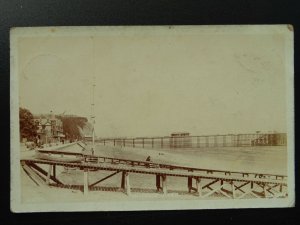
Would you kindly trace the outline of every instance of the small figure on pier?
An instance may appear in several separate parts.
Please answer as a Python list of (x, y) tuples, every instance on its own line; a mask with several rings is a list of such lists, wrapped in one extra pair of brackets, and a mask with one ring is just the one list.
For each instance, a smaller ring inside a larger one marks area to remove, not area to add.
[[(146, 161), (150, 162), (151, 161), (151, 157), (149, 155), (146, 160)], [(151, 166), (147, 163), (146, 166), (148, 168)]]

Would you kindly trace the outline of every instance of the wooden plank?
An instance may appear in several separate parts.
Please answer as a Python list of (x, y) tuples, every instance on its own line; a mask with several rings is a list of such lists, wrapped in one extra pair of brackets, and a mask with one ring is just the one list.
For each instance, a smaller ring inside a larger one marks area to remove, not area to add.
[(25, 171), (29, 176), (31, 179), (35, 181), (35, 183), (39, 185), (40, 186), (47, 186), (45, 182), (45, 180), (44, 180), (31, 168), (26, 164), (25, 164), (22, 166)]
[[(47, 172), (37, 165), (33, 163), (30, 163), (29, 165), (36, 170), (41, 173), (45, 176), (47, 176)], [(51, 179), (58, 184), (64, 184), (60, 181), (53, 175), (54, 176), (50, 176), (50, 180)], [(55, 165), (53, 165), (54, 167), (55, 169)]]
[(209, 187), (219, 181), (218, 177), (216, 180), (214, 180), (211, 182), (207, 184), (203, 187), (203, 189), (207, 188), (212, 189)]

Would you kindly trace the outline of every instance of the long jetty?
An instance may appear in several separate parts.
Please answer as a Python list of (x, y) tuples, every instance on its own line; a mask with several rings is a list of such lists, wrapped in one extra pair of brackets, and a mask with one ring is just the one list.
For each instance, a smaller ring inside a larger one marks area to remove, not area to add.
[(182, 135), (178, 135), (158, 137), (138, 137), (130, 138), (126, 137), (114, 138), (100, 138), (95, 141), (99, 144), (114, 146), (149, 148), (200, 148), (207, 147), (205, 148), (214, 147), (233, 147), (266, 146), (287, 146), (287, 137), (286, 133), (251, 133), (249, 134), (226, 134), (206, 135), (198, 136)]
[[(168, 184), (168, 177), (185, 177), (187, 184), (187, 192), (200, 198), (207, 198), (216, 195), (231, 199), (248, 198), (282, 198), (287, 197), (287, 176), (284, 175), (223, 170), (216, 170), (201, 168), (186, 167), (182, 166), (158, 163), (147, 161), (141, 161), (101, 156), (96, 156), (88, 154), (65, 151), (41, 150), (37, 150), (37, 156), (34, 158), (30, 157), (21, 159), (21, 165), (24, 170), (37, 185), (42, 185), (82, 190), (83, 194), (87, 195), (90, 191), (105, 190), (106, 188), (100, 186), (102, 182), (118, 174), (121, 174), (120, 186), (111, 188), (110, 191), (121, 191), (129, 195), (135, 188), (131, 187), (130, 180), (130, 174), (135, 173), (153, 175), (155, 180), (155, 192), (165, 194), (172, 188)], [(83, 175), (82, 177), (83, 185), (76, 185), (66, 184), (62, 182), (57, 178), (56, 171), (57, 167), (71, 168), (82, 171)], [(111, 174), (93, 183), (89, 183), (89, 171), (111, 171)], [(45, 164), (49, 170), (44, 170)], [(43, 169), (40, 165), (44, 165)]]

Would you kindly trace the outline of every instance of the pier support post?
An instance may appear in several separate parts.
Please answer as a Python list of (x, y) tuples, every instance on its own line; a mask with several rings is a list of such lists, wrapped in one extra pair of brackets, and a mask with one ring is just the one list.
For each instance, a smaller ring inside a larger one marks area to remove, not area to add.
[(215, 134), (214, 139), (214, 147), (217, 147), (218, 146), (217, 137)]
[(84, 173), (83, 171), (84, 175), (83, 173), (84, 177), (84, 189), (83, 192), (84, 190), (84, 195), (87, 195), (89, 190), (88, 183), (88, 169), (86, 168), (84, 168)]
[(129, 173), (127, 172), (125, 172), (125, 190), (127, 195), (131, 195), (131, 189), (129, 179)]
[(189, 193), (191, 193), (192, 187), (192, 177), (188, 177), (188, 189)]
[(265, 183), (263, 185), (263, 190), (264, 198), (268, 198), (267, 189), (267, 187)]
[(124, 191), (125, 189), (125, 173), (123, 170), (122, 174), (121, 183), (121, 187)]
[(161, 178), (160, 175), (156, 175), (156, 185), (157, 191), (158, 193), (161, 189), (161, 181), (160, 183)]
[(207, 136), (205, 137), (206, 143), (206, 147), (209, 147), (209, 137)]
[(46, 184), (49, 185), (50, 184), (50, 180), (52, 169), (52, 165), (49, 165), (49, 167), (47, 175)]
[(202, 197), (202, 187), (201, 178), (196, 178), (196, 189), (199, 196), (200, 197)]
[(167, 194), (167, 179), (166, 175), (162, 175), (162, 185), (163, 193), (166, 194)]
[(232, 196), (234, 200), (236, 197), (235, 188), (234, 181), (231, 181), (232, 189)]
[(53, 177), (56, 178), (56, 165), (53, 165)]

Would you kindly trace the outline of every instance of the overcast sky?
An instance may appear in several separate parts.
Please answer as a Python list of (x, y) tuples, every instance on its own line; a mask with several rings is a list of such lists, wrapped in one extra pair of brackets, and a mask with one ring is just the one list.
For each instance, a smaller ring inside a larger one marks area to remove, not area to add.
[(172, 132), (186, 131), (194, 135), (238, 133), (261, 131), (286, 131), (286, 101), (284, 47), (284, 39), (283, 35), (224, 33), (208, 33), (196, 28), (191, 32), (181, 29), (172, 29), (165, 28), (154, 32), (149, 29), (142, 31), (129, 29), (119, 30), (93, 35), (62, 36), (53, 34), (49, 36), (18, 38), (18, 66), (20, 90), (20, 106), (27, 108), (34, 113), (48, 113), (51, 109), (57, 114), (62, 113), (90, 117), (91, 108), (92, 79), (96, 76), (95, 102), (96, 126), (96, 136), (151, 136), (168, 135)]

